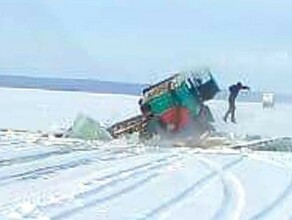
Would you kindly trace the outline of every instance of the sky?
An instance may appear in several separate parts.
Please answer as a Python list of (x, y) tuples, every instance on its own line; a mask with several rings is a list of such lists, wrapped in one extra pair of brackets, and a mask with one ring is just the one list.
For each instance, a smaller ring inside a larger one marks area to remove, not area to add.
[(147, 83), (153, 83), (174, 72), (182, 70), (189, 70), (205, 67), (210, 68), (221, 87), (240, 81), (251, 86), (253, 90), (274, 91), (292, 93), (292, 1), (288, 0), (181, 0), (42, 0), (0, 0), (0, 74), (71, 78), (85, 78), (112, 81)]

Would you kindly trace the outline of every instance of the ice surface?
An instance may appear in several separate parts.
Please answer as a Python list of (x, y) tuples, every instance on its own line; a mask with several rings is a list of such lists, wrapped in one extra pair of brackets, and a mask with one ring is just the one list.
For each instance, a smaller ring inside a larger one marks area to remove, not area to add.
[(63, 137), (64, 136), (72, 138), (77, 138), (87, 140), (93, 140), (108, 141), (112, 139), (112, 138), (111, 134), (107, 131), (105, 127), (101, 126), (100, 123), (85, 115), (81, 114), (77, 116), (77, 117), (73, 123), (72, 127), (64, 133)]
[[(138, 101), (139, 97), (135, 96), (103, 94), (94, 94), (79, 92), (67, 92), (19, 89), (14, 89), (0, 88), (1, 109), (0, 120), (0, 128), (28, 129), (35, 130), (57, 131), (61, 129), (70, 127), (79, 113), (83, 113), (102, 123), (104, 125), (108, 125), (139, 113)], [(227, 102), (215, 100), (208, 103), (214, 115), (216, 121), (215, 125), (218, 130), (239, 135), (245, 135), (282, 136), (292, 136), (292, 131), (291, 127), (292, 121), (290, 114), (292, 111), (292, 105), (288, 104), (276, 104), (274, 109), (263, 109), (261, 103), (237, 103), (237, 124), (227, 123), (223, 122), (223, 116), (227, 108)]]
[(63, 128), (69, 128), (79, 113), (83, 113), (104, 124), (110, 124), (126, 117), (135, 115), (139, 112), (138, 101), (138, 97), (134, 96), (122, 95), (98, 94), (94, 94), (79, 92), (66, 92), (23, 89), (14, 89), (0, 88), (1, 111), (0, 118), (0, 128), (7, 128), (20, 129), (43, 130), (54, 131)]
[[(100, 142), (65, 139), (44, 138), (34, 133), (0, 132), (0, 219), (118, 219), (268, 219), (292, 219), (292, 154), (280, 152), (264, 152), (218, 151), (196, 150), (188, 148), (171, 148), (155, 146), (146, 146), (125, 140), (115, 140), (108, 142)], [(54, 92), (35, 90), (22, 90), (0, 89), (2, 108), (0, 119), (1, 127), (54, 130), (72, 121), (79, 112), (83, 112), (104, 123), (136, 114), (138, 97), (129, 96), (88, 94), (84, 93)], [(262, 110), (260, 104), (238, 103), (238, 124), (223, 123), (221, 119), (227, 103), (213, 100), (210, 105), (215, 115), (217, 129), (238, 135), (291, 136), (289, 113), (292, 108), (288, 105), (276, 105), (276, 109)]]
[(237, 105), (236, 114), (237, 124), (230, 123), (225, 123), (223, 120), (223, 116), (227, 108), (227, 102), (221, 101), (209, 101), (209, 105), (214, 116), (216, 121), (215, 125), (216, 125), (217, 130), (235, 134), (238, 135), (259, 135), (268, 137), (283, 136), (292, 136), (292, 131), (291, 127), (292, 123), (292, 119), (290, 115), (292, 111), (292, 104), (275, 104), (275, 108), (267, 109), (263, 109), (261, 103), (256, 103), (238, 102)]

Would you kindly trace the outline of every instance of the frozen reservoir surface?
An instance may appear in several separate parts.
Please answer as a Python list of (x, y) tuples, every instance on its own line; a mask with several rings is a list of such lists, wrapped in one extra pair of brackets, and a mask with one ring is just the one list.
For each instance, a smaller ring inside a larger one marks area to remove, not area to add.
[[(155, 146), (148, 146), (125, 140), (115, 140), (107, 143), (67, 139), (42, 138), (36, 133), (25, 133), (4, 132), (0, 134), (0, 219), (146, 219), (292, 219), (292, 155), (288, 152), (246, 152), (230, 150), (215, 151), (186, 148), (175, 148)], [(139, 97), (120, 95), (91, 94), (76, 92), (64, 92), (12, 89), (0, 89), (1, 108), (0, 121), (0, 128), (57, 131), (70, 125), (78, 113), (84, 113), (106, 125), (135, 114), (139, 112), (137, 102)], [(222, 123), (222, 116), (227, 107), (225, 102), (213, 101), (209, 103), (216, 120), (215, 126), (218, 130), (227, 132), (234, 136), (249, 135), (258, 135), (266, 137), (292, 136), (290, 113), (292, 109), (290, 105), (276, 105), (274, 109), (262, 109), (261, 104), (253, 103), (238, 103), (237, 125)]]

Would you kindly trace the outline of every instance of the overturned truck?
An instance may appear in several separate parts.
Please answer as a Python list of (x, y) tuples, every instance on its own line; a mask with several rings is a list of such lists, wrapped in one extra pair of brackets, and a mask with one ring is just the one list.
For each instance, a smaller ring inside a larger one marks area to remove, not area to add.
[(136, 116), (117, 123), (108, 128), (109, 133), (115, 138), (128, 134), (138, 132), (142, 139), (148, 139), (156, 135), (157, 135), (163, 139), (186, 139), (184, 138), (198, 139), (205, 134), (210, 133), (213, 129), (211, 122), (213, 121), (213, 116), (207, 105), (203, 104), (207, 101), (213, 99), (215, 95), (219, 92), (219, 88), (210, 71), (207, 68), (206, 70), (194, 71), (177, 73), (166, 79), (158, 83), (145, 88), (142, 92), (142, 97), (139, 101), (141, 111), (141, 115)]

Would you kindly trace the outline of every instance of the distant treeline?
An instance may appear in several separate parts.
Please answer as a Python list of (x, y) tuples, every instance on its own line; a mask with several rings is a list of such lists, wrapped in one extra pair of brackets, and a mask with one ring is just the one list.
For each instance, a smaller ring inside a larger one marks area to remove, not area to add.
[[(2, 75), (0, 78), (0, 87), (15, 88), (27, 88), (48, 90), (65, 91), (77, 91), (97, 93), (127, 94), (128, 95), (140, 95), (143, 88), (147, 87), (147, 84), (138, 84), (118, 82), (104, 81), (95, 80), (89, 79), (73, 79), (51, 78), (42, 78), (22, 76), (14, 76)], [(262, 98), (262, 93), (258, 92), (251, 92), (247, 93), (241, 93), (238, 98), (238, 101), (261, 102)], [(275, 94), (275, 102), (292, 102), (292, 95)], [(217, 95), (216, 99), (222, 100), (226, 100), (228, 95), (227, 91), (223, 91)]]

